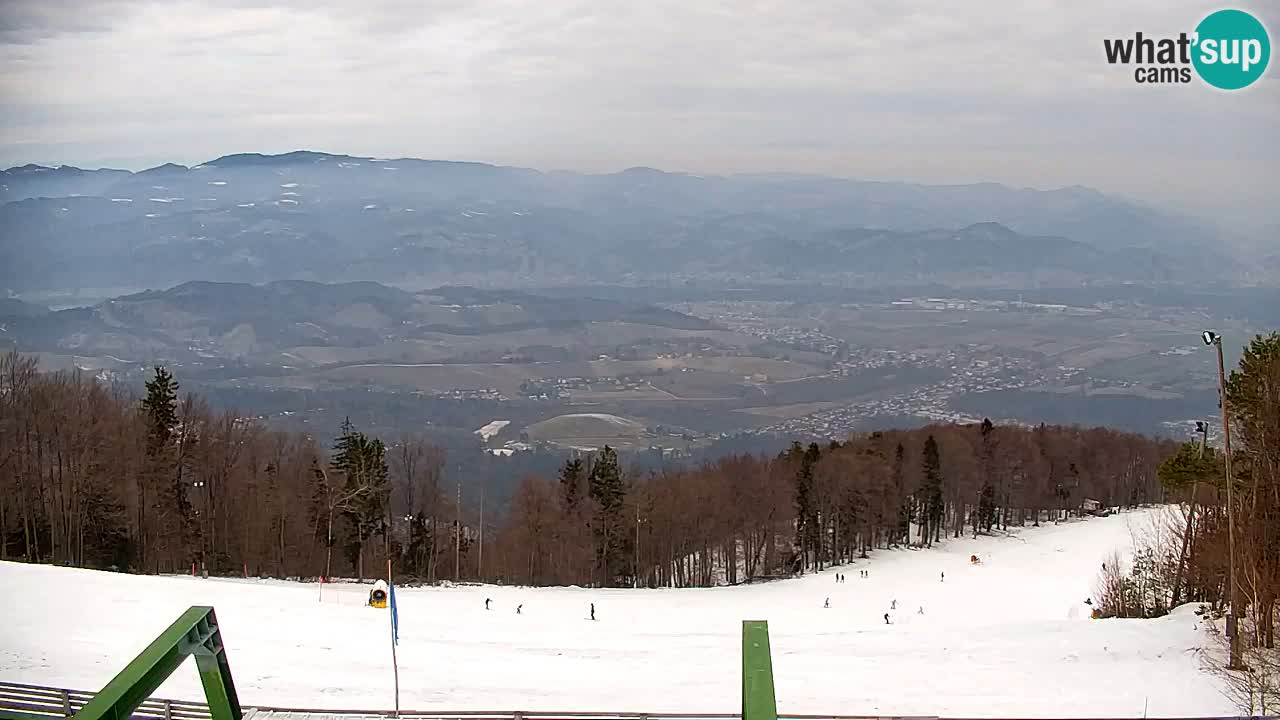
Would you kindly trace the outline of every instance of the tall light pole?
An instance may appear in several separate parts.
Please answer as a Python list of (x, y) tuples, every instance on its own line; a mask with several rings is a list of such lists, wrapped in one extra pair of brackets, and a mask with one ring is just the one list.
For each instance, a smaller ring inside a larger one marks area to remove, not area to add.
[(1233, 478), (1231, 463), (1230, 427), (1228, 401), (1226, 393), (1225, 368), (1221, 336), (1213, 331), (1204, 331), (1201, 338), (1205, 344), (1216, 348), (1218, 368), (1218, 378), (1222, 427), (1224, 436), (1224, 469), (1227, 500), (1229, 572), (1229, 612), (1227, 618), (1227, 630), (1230, 646), (1230, 659), (1228, 670), (1243, 670), (1238, 623), (1239, 618), (1238, 597), (1235, 568)]
[(195, 511), (199, 517), (198, 526), (200, 537), (200, 568), (202, 576), (207, 577), (207, 560), (208, 534), (205, 527), (210, 524), (208, 509), (208, 493), (205, 480), (198, 480), (191, 483), (195, 487), (200, 500), (200, 509)]

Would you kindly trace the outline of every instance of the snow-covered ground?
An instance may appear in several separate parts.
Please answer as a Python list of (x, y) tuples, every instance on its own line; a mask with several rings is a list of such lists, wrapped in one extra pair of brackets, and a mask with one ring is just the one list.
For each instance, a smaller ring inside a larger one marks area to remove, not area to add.
[[(480, 586), (397, 590), (401, 627), (398, 649), (402, 708), (442, 709), (735, 712), (740, 698), (740, 621), (768, 619), (780, 713), (1054, 717), (1230, 715), (1234, 710), (1199, 664), (1197, 649), (1206, 641), (1189, 607), (1154, 621), (1088, 620), (1087, 598), (1101, 564), (1113, 550), (1129, 547), (1131, 528), (1147, 528), (1153, 510), (1021, 531), (1013, 537), (951, 540), (928, 551), (879, 551), (869, 560), (804, 578), (754, 586), (684, 590), (606, 590)], [(388, 611), (364, 607), (367, 585), (326, 585), (322, 602), (315, 584), (177, 577), (143, 577), (0, 562), (0, 679), (86, 689), (99, 688), (187, 606), (204, 603), (216, 607), (241, 701), (250, 705), (376, 709), (393, 705)], [(199, 700), (202, 696), (195, 670), (183, 667), (156, 695)], [(595, 604), (598, 621), (588, 620), (590, 602)], [(980, 554), (982, 565), (970, 565), (970, 553)]]
[(510, 424), (510, 420), (493, 420), (482, 427), (474, 431), (476, 434), (480, 435), (482, 440), (487, 442), (491, 438), (499, 433)]

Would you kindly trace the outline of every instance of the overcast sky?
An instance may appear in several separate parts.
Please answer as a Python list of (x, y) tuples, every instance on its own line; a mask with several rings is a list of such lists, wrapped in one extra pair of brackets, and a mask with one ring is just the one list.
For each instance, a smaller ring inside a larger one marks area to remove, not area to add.
[[(1080, 184), (1151, 200), (1199, 207), (1264, 205), (1276, 218), (1280, 72), (1275, 63), (1253, 88), (1229, 94), (1201, 85), (1135, 85), (1130, 69), (1105, 64), (1102, 38), (1186, 32), (1217, 5), (1179, 0), (1104, 2), (1033, 0), (942, 2), (903, 0), (505, 0), (162, 0), (0, 0), (0, 165), (41, 163), (140, 168), (169, 161), (191, 164), (236, 151), (278, 152), (301, 148), (354, 154), (476, 160), (549, 169), (609, 171), (640, 165), (702, 173), (801, 171), (862, 178), (946, 182), (994, 181), (1040, 188)], [(1265, 1), (1233, 4), (1253, 12), (1277, 35), (1280, 3)]]

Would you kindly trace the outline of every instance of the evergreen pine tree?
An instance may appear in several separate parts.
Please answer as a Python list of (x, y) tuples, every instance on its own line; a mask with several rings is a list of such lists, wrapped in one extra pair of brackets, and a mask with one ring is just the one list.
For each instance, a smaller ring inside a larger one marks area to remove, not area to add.
[(910, 499), (905, 494), (905, 469), (906, 465), (905, 448), (900, 441), (896, 446), (891, 474), (891, 478), (896, 495), (898, 512), (896, 526), (896, 533), (891, 542), (907, 544), (910, 540), (910, 520), (912, 513)]
[(983, 485), (979, 500), (977, 512), (978, 518), (977, 526), (989, 532), (991, 531), (994, 526), (997, 516), (997, 512), (995, 498), (995, 490), (992, 484), (988, 483)]
[[(183, 535), (192, 521), (192, 510), (177, 466), (178, 455), (174, 440), (179, 424), (177, 409), (178, 383), (165, 367), (156, 367), (153, 378), (145, 383), (146, 393), (140, 405), (147, 427), (143, 468), (138, 478), (140, 539), (139, 546), (140, 560), (150, 571), (159, 572), (162, 558), (169, 570), (177, 570), (177, 553), (183, 542)], [(152, 550), (160, 550), (159, 554), (148, 556)], [(184, 565), (188, 558), (180, 558)]]
[(939, 451), (936, 440), (931, 433), (924, 443), (922, 471), (924, 478), (922, 489), (923, 497), (922, 509), (924, 518), (924, 534), (926, 546), (930, 546), (934, 540), (940, 537), (944, 512), (944, 504), (942, 486), (942, 475)]
[(148, 456), (155, 457), (168, 450), (172, 438), (178, 423), (177, 414), (177, 392), (180, 387), (170, 372), (165, 367), (156, 367), (153, 378), (145, 383), (146, 394), (142, 401), (142, 409), (147, 419), (148, 432), (146, 449)]
[(564, 507), (568, 511), (576, 510), (579, 501), (581, 497), (581, 488), (584, 477), (584, 467), (582, 461), (577, 457), (566, 461), (560, 473), (559, 479)]
[(801, 572), (805, 571), (808, 565), (807, 522), (810, 511), (810, 498), (812, 482), (811, 468), (804, 461), (804, 451), (800, 442), (794, 441), (788, 453), (788, 458), (798, 464), (795, 475), (794, 484), (794, 501), (796, 513), (796, 520), (794, 546), (798, 555), (799, 567), (795, 569)]
[(1188, 490), (1196, 483), (1220, 485), (1223, 472), (1223, 460), (1216, 448), (1206, 447), (1202, 453), (1199, 442), (1186, 442), (1181, 445), (1176, 453), (1167, 457), (1158, 467), (1157, 476), (1163, 486), (1170, 491)]
[[(820, 542), (822, 529), (819, 508), (819, 503), (810, 498), (808, 505), (808, 513), (804, 523), (806, 544), (811, 550), (816, 568), (820, 570), (820, 561), (821, 547)], [(806, 448), (802, 464), (804, 477), (812, 495), (814, 479), (814, 467), (821, 458), (821, 448), (816, 442), (812, 442)]]
[(973, 519), (974, 537), (981, 531), (990, 531), (994, 524), (996, 515), (995, 498), (995, 482), (993, 476), (996, 471), (996, 457), (997, 451), (993, 423), (985, 417), (980, 427), (981, 440), (979, 454), (980, 487), (978, 500)]
[(598, 566), (604, 576), (604, 584), (611, 587), (626, 571), (626, 534), (623, 530), (622, 508), (626, 492), (616, 451), (606, 445), (592, 466), (588, 478), (589, 495), (597, 504), (597, 513), (593, 526), (596, 541)]
[(381, 535), (385, 543), (389, 540), (386, 514), (390, 492), (388, 470), (383, 442), (355, 430), (348, 417), (342, 427), (342, 434), (335, 443), (332, 469), (344, 477), (344, 493), (350, 500), (343, 504), (343, 517), (347, 520), (350, 532), (346, 549), (357, 569), (358, 578), (363, 580), (363, 564), (365, 544), (372, 536)]
[(794, 500), (796, 511), (795, 546), (798, 557), (798, 566), (792, 569), (801, 572), (808, 568), (811, 551), (816, 561), (816, 547), (819, 534), (817, 505), (813, 497), (813, 489), (814, 479), (813, 468), (821, 456), (821, 447), (816, 443), (812, 443), (806, 447), (794, 441), (786, 454), (787, 459), (797, 464), (794, 480)]

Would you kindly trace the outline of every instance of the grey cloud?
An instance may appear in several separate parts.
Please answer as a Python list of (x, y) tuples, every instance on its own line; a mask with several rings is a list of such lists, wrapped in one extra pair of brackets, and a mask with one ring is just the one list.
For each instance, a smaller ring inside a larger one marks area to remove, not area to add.
[[(1196, 197), (1230, 187), (1264, 199), (1277, 152), (1266, 122), (1280, 109), (1280, 68), (1245, 94), (1223, 95), (1201, 87), (1137, 87), (1127, 72), (1103, 62), (1102, 37), (1189, 30), (1207, 10), (1198, 0), (1138, 0), (1121, 4), (1039, 0), (937, 4), (903, 0), (651, 0), (645, 3), (605, 3), (588, 0), (185, 0), (100, 0), (50, 3), (31, 0), (0, 2), (0, 162), (85, 162), (90, 158), (149, 157), (194, 162), (222, 152), (309, 147), (341, 152), (474, 159), (551, 168), (603, 170), (642, 164), (701, 172), (782, 170), (946, 182), (980, 179), (1040, 186), (1081, 184), (1166, 198)], [(1245, 3), (1277, 32), (1280, 22), (1274, 3)]]
[(35, 42), (62, 34), (93, 33), (107, 32), (122, 22), (126, 22), (135, 5), (135, 0), (96, 0), (92, 3), (79, 0), (5, 0), (0, 6), (0, 44), (22, 44)]

